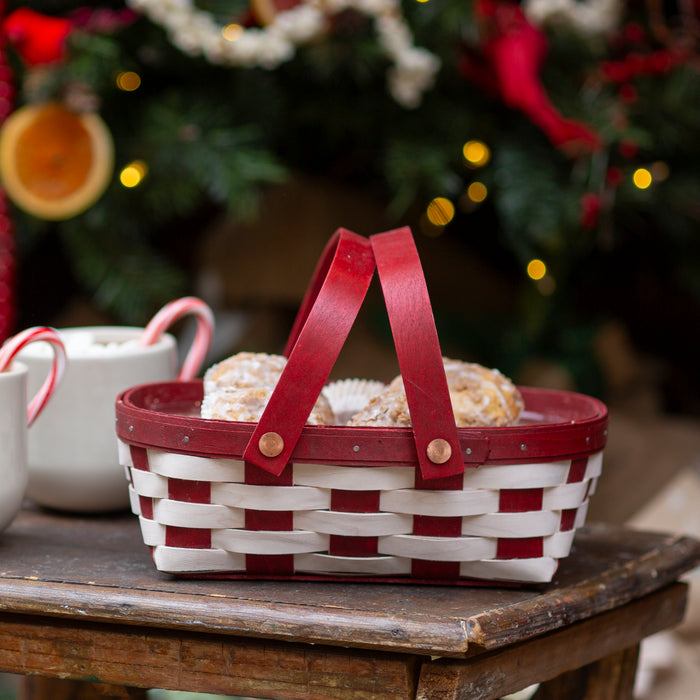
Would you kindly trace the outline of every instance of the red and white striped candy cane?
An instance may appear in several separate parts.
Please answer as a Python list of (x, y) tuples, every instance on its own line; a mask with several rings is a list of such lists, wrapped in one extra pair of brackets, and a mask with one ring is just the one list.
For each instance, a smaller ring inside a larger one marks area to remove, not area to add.
[(214, 316), (209, 306), (201, 300), (195, 297), (184, 297), (167, 304), (157, 312), (147, 325), (140, 339), (141, 345), (146, 346), (155, 343), (174, 322), (187, 315), (195, 315), (197, 322), (197, 328), (195, 338), (177, 377), (181, 382), (194, 378), (200, 370), (210, 348), (214, 330)]
[(23, 347), (31, 343), (42, 341), (49, 343), (53, 351), (53, 362), (48, 375), (39, 389), (28, 405), (28, 426), (31, 426), (43, 409), (58, 385), (64, 373), (66, 365), (66, 351), (60, 337), (55, 330), (47, 327), (33, 327), (25, 330), (8, 339), (0, 349), (0, 372), (5, 371), (11, 364), (13, 359)]

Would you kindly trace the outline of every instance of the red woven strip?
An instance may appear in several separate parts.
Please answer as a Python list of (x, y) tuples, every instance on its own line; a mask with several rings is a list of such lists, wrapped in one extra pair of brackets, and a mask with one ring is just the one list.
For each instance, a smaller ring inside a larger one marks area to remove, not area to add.
[(373, 536), (358, 536), (330, 535), (329, 542), (329, 554), (337, 556), (363, 557), (372, 556), (377, 556), (378, 552), (378, 538)]
[(412, 560), (411, 575), (414, 579), (443, 580), (447, 580), (456, 581), (460, 576), (460, 562), (445, 562), (418, 560)]
[[(294, 575), (294, 555), (266, 555), (246, 554), (246, 570), (248, 574), (261, 576), (270, 575)], [(246, 509), (245, 514), (245, 529), (254, 531), (265, 530), (289, 531), (293, 529), (293, 511), (266, 511)], [(271, 486), (291, 486), (293, 482), (293, 472), (291, 468), (284, 469), (281, 475), (277, 476), (250, 463), (245, 462), (245, 484)]]
[(543, 488), (533, 488), (529, 489), (501, 489), (499, 496), (499, 512), (504, 513), (513, 513), (535, 511), (542, 510), (543, 492)]
[(538, 558), (543, 556), (543, 541), (542, 537), (534, 537), (532, 538), (499, 538), (497, 548), (496, 559), (502, 559)]
[[(334, 489), (331, 493), (331, 510), (337, 512), (371, 513), (379, 511), (380, 491), (357, 491)], [(330, 535), (328, 553), (337, 556), (376, 556), (378, 552), (378, 538), (374, 536), (358, 536)]]
[(198, 528), (191, 528), (172, 526), (168, 525), (166, 528), (165, 542), (166, 546), (185, 548), (207, 549), (211, 549), (211, 533), (210, 529)]
[(566, 509), (561, 511), (560, 530), (563, 531), (569, 531), (574, 529), (575, 522), (577, 511), (577, 509)]
[(140, 506), (141, 516), (147, 519), (153, 519), (153, 505), (152, 498), (139, 495), (139, 500)]
[(583, 457), (572, 460), (567, 480), (567, 483), (574, 483), (581, 482), (584, 478), (588, 462), (588, 457)]
[[(211, 491), (210, 482), (169, 478), (168, 483), (168, 495), (169, 499), (182, 502), (203, 503), (210, 503), (210, 497)], [(166, 545), (176, 547), (211, 549), (211, 530), (207, 528), (192, 528), (167, 525), (165, 537)]]
[[(141, 447), (129, 446), (133, 467), (142, 471), (149, 471), (149, 466), (146, 449)], [(141, 516), (147, 519), (153, 519), (153, 500), (152, 498), (139, 495), (140, 512)]]
[(331, 511), (337, 511), (362, 513), (379, 512), (380, 491), (357, 491), (334, 489), (331, 492)]
[(134, 468), (144, 471), (148, 471), (150, 470), (148, 461), (146, 448), (130, 445), (129, 448)]
[(187, 502), (202, 503), (211, 503), (211, 484), (207, 481), (199, 481), (171, 478), (168, 481), (168, 497), (172, 500)]
[[(462, 516), (453, 516), (447, 517), (414, 515), (413, 520), (413, 527), (412, 531), (413, 535), (447, 537), (461, 537), (462, 523)], [(454, 580), (459, 578), (460, 562), (450, 562), (421, 560), (413, 559), (411, 565), (413, 578), (430, 579)], [(415, 469), (415, 490), (463, 490), (463, 478), (461, 474), (434, 479), (424, 479), (419, 469)]]

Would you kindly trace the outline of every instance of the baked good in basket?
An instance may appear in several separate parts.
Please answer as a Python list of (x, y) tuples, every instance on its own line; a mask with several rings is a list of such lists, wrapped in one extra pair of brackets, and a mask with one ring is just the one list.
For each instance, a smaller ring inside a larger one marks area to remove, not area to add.
[[(524, 406), (522, 397), (516, 386), (498, 370), (490, 369), (478, 364), (443, 358), (443, 363), (456, 424), (460, 427), (496, 427), (513, 425), (517, 423)], [(378, 395), (348, 421), (349, 426), (408, 427), (412, 425), (402, 377), (398, 376)]]
[[(251, 422), (258, 422), (286, 364), (286, 357), (261, 353), (241, 352), (223, 360), (209, 368), (205, 373), (203, 385), (204, 394), (201, 406), (201, 417), (211, 419)], [(306, 422), (311, 425), (335, 425), (335, 417), (326, 396), (320, 395)]]

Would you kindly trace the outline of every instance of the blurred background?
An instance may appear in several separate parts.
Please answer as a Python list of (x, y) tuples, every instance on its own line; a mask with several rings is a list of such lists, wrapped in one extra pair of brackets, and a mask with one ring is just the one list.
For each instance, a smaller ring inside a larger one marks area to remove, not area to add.
[[(698, 360), (700, 317), (700, 98), (698, 3), (675, 0), (246, 0), (132, 0), (94, 4), (50, 0), (26, 3), (1, 1), (0, 123), (0, 341), (27, 325), (144, 325), (165, 302), (193, 293), (211, 304), (218, 322), (211, 363), (240, 350), (280, 353), (323, 245), (339, 226), (367, 235), (408, 224), (417, 238), (444, 355), (497, 367), (520, 384), (578, 390), (606, 400), (612, 416), (606, 466), (588, 518), (700, 535), (700, 364)], [(391, 379), (398, 371), (379, 290), (373, 287), (333, 375)], [(698, 673), (698, 612), (680, 634), (688, 667)]]

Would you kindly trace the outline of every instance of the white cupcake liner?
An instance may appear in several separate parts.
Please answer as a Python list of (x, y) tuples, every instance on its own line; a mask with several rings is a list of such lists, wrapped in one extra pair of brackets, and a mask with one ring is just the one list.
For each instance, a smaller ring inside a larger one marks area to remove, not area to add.
[(369, 401), (383, 391), (387, 385), (379, 381), (362, 379), (345, 379), (332, 382), (323, 388), (322, 393), (328, 400), (335, 415), (336, 425), (345, 425), (352, 416), (367, 405)]

